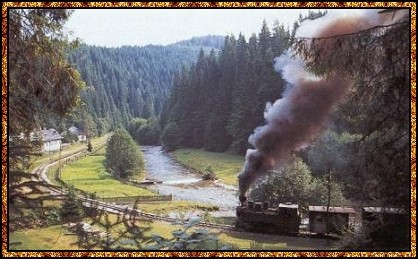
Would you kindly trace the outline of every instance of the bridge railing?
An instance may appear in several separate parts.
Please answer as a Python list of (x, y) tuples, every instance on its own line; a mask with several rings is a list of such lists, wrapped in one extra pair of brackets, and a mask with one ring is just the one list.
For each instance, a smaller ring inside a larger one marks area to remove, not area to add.
[(171, 194), (169, 195), (164, 195), (144, 196), (140, 196), (120, 197), (115, 197), (103, 198), (97, 197), (96, 199), (100, 201), (111, 203), (113, 202), (116, 203), (134, 203), (137, 201), (141, 202), (162, 201), (170, 201), (172, 200), (172, 196)]

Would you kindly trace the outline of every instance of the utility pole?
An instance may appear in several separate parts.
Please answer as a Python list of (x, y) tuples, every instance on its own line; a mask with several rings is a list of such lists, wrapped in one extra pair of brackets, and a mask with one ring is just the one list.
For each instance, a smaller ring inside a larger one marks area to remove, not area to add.
[(62, 151), (61, 141), (59, 144), (59, 155), (58, 164), (59, 166), (58, 171), (59, 179), (61, 179), (61, 149)]
[(330, 230), (329, 223), (329, 212), (331, 196), (331, 169), (332, 168), (328, 167), (328, 174), (327, 178), (328, 182), (328, 196), (327, 207), (326, 218), (325, 223), (326, 221), (326, 231), (328, 234)]

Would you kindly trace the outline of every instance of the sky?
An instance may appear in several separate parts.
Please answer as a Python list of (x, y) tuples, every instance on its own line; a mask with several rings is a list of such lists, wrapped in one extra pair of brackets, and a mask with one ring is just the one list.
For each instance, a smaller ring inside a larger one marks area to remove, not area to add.
[(195, 36), (216, 35), (223, 35), (233, 34), (237, 36), (241, 33), (248, 39), (252, 33), (259, 34), (264, 18), (271, 30), (276, 19), (287, 28), (292, 29), (294, 21), (298, 18), (300, 13), (307, 14), (309, 9), (298, 9), (294, 8), (282, 9), (265, 8), (261, 9), (222, 9), (218, 8), (204, 9), (110, 9), (76, 9), (70, 18), (66, 25), (67, 30), (73, 31), (71, 38), (79, 37), (85, 44), (110, 47), (119, 47), (124, 45), (143, 46), (150, 44), (157, 45), (165, 45), (189, 39)]

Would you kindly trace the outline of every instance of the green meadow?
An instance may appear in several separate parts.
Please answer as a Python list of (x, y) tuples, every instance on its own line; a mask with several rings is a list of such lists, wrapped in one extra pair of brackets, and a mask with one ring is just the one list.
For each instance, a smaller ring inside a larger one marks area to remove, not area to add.
[(172, 153), (175, 159), (182, 164), (186, 166), (194, 169), (200, 172), (204, 172), (210, 166), (212, 170), (216, 175), (216, 176), (226, 184), (230, 185), (237, 186), (237, 176), (241, 170), (244, 164), (244, 157), (242, 156), (223, 153), (219, 153), (206, 151), (199, 149), (178, 149)]
[(68, 235), (68, 230), (64, 227), (60, 225), (54, 225), (43, 228), (38, 228), (26, 230), (11, 232), (9, 237), (10, 239), (10, 250), (80, 250), (76, 243), (78, 239), (76, 235)]
[[(306, 250), (329, 249), (329, 245), (326, 240), (318, 239), (281, 236), (264, 235), (249, 233), (236, 233), (221, 232), (214, 230), (209, 230), (218, 236), (219, 243), (217, 249), (225, 245), (230, 249), (237, 250)], [(10, 233), (10, 250), (85, 250), (77, 246), (77, 236), (73, 234), (65, 227), (61, 225), (56, 225), (43, 228), (17, 231)], [(172, 232), (184, 228), (180, 225), (157, 221), (145, 221), (139, 220), (135, 223), (142, 227), (150, 228), (144, 231), (144, 238), (147, 239), (155, 235), (170, 239), (173, 238)], [(119, 224), (110, 232), (117, 236), (119, 231), (123, 230), (123, 224)], [(116, 215), (110, 214), (109, 218), (111, 222), (116, 222)], [(146, 248), (150, 243), (146, 244), (144, 239), (141, 247)], [(194, 232), (195, 228), (188, 229), (188, 233)], [(96, 222), (95, 227), (104, 230)], [(101, 250), (101, 247), (95, 247), (94, 250)], [(85, 218), (86, 223), (92, 220)], [(213, 248), (216, 249), (216, 244), (212, 244)]]
[(61, 174), (61, 179), (65, 182), (73, 186), (78, 189), (91, 193), (95, 193), (99, 197), (103, 198), (114, 197), (143, 196), (152, 196), (156, 194), (148, 190), (120, 182), (107, 173), (104, 164), (105, 157), (100, 154), (98, 155), (89, 155), (65, 166), (64, 167)]

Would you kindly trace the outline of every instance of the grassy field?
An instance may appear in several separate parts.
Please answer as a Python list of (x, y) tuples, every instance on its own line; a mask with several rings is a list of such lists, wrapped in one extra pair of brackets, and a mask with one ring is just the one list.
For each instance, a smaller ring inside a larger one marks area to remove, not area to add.
[(60, 225), (50, 226), (51, 227), (33, 229), (22, 231), (11, 232), (9, 237), (10, 239), (10, 250), (79, 250), (78, 246), (75, 244), (77, 241), (77, 235), (65, 235), (68, 231)]
[(241, 250), (270, 250), (268, 251), (277, 250), (285, 250), (289, 251), (306, 250), (330, 250), (332, 245), (330, 241), (323, 239), (307, 238), (287, 236), (264, 235), (249, 233), (221, 233), (218, 237), (221, 242), (226, 243), (232, 244), (234, 248)]
[(100, 155), (89, 155), (77, 161), (67, 165), (63, 168), (61, 176), (62, 180), (67, 183), (72, 185), (76, 188), (91, 193), (96, 193), (97, 196), (102, 198), (111, 197), (141, 196), (151, 196), (156, 194), (145, 189), (126, 184), (124, 184), (117, 180), (107, 173), (103, 163), (105, 158), (104, 156), (99, 154)]
[(215, 174), (217, 175), (218, 179), (222, 180), (225, 184), (237, 186), (237, 175), (241, 170), (243, 166), (245, 158), (242, 156), (222, 153), (210, 152), (198, 149), (178, 149), (172, 153), (177, 161), (184, 165), (195, 169), (201, 172), (205, 171), (206, 168), (210, 166)]
[[(282, 236), (262, 235), (258, 235), (242, 233), (237, 234), (227, 233), (221, 233), (218, 231), (209, 231), (217, 235), (219, 242), (217, 250), (218, 249), (225, 245), (232, 250), (241, 250), (246, 251), (261, 250), (285, 250), (289, 251), (300, 250), (325, 250), (329, 248), (325, 240), (316, 240)], [(173, 238), (172, 231), (182, 229), (182, 225), (176, 225), (163, 222), (159, 222), (155, 221), (150, 223), (142, 223), (151, 229), (145, 232), (145, 236), (149, 237), (156, 234), (165, 238)], [(197, 228), (191, 228), (189, 233), (194, 231)]]
[[(322, 239), (305, 238), (284, 236), (262, 235), (256, 235), (252, 233), (221, 233), (217, 231), (210, 231), (218, 236), (219, 242), (219, 248), (223, 245), (227, 245), (230, 249), (240, 251), (269, 250), (267, 251), (278, 250), (287, 250), (291, 251), (304, 250), (329, 250), (332, 244), (326, 240)], [(10, 250), (81, 250), (76, 244), (77, 235), (70, 235), (68, 230), (60, 225), (56, 225), (48, 227), (10, 233)], [(142, 227), (149, 227), (149, 229), (143, 233), (146, 238), (156, 235), (166, 238), (173, 238), (172, 231), (184, 229), (181, 225), (174, 224), (158, 221), (138, 221), (137, 224)], [(116, 226), (111, 232), (116, 235), (118, 231), (123, 230), (123, 223)], [(116, 215), (110, 215), (109, 219), (112, 223), (116, 221)], [(193, 232), (196, 228), (192, 228), (188, 231)], [(99, 225), (95, 223), (95, 227), (100, 229)], [(87, 223), (92, 221), (86, 218)]]
[[(224, 245), (228, 245), (229, 249), (239, 251), (270, 250), (286, 250), (290, 251), (305, 250), (328, 250), (332, 248), (333, 243), (328, 240), (311, 238), (296, 237), (281, 235), (265, 235), (243, 232), (236, 233), (220, 232), (216, 230), (208, 230), (218, 236), (219, 241), (218, 248), (213, 247), (209, 249), (218, 249)], [(46, 227), (11, 232), (9, 236), (10, 250), (82, 250), (75, 244), (77, 240), (77, 236), (69, 233), (71, 232), (60, 225), (55, 225)], [(156, 235), (169, 239), (173, 238), (172, 232), (176, 230), (180, 230), (184, 229), (181, 225), (158, 221), (139, 220), (135, 223), (142, 227), (150, 228), (144, 232), (145, 239)], [(173, 201), (168, 203), (140, 204), (139, 209), (149, 212), (156, 213), (155, 209), (159, 206), (163, 209), (171, 210), (176, 207), (179, 211), (184, 211), (195, 208), (203, 210), (211, 210), (212, 208), (196, 204)], [(118, 224), (112, 229), (111, 233), (116, 237), (119, 231), (125, 230), (123, 224)], [(112, 223), (116, 222), (117, 215), (109, 214), (109, 218)], [(56, 201), (51, 201), (46, 205), (55, 207), (60, 206)], [(105, 230), (97, 222), (93, 227)], [(84, 218), (85, 222), (92, 223), (92, 218)], [(197, 228), (191, 228), (189, 233), (194, 231)], [(101, 250), (97, 246), (94, 250)], [(104, 217), (101, 221), (104, 222)]]
[[(72, 153), (75, 153), (87, 149), (87, 143), (81, 143), (77, 142), (67, 147), (62, 151), (60, 156), (59, 152), (60, 151), (57, 151), (45, 153), (43, 155), (39, 156), (32, 157), (32, 161), (31, 170), (40, 165), (50, 160), (56, 160), (61, 156), (62, 157)], [(104, 145), (111, 134), (106, 134), (102, 136), (94, 138), (91, 141), (93, 148), (93, 152), (98, 148)]]

